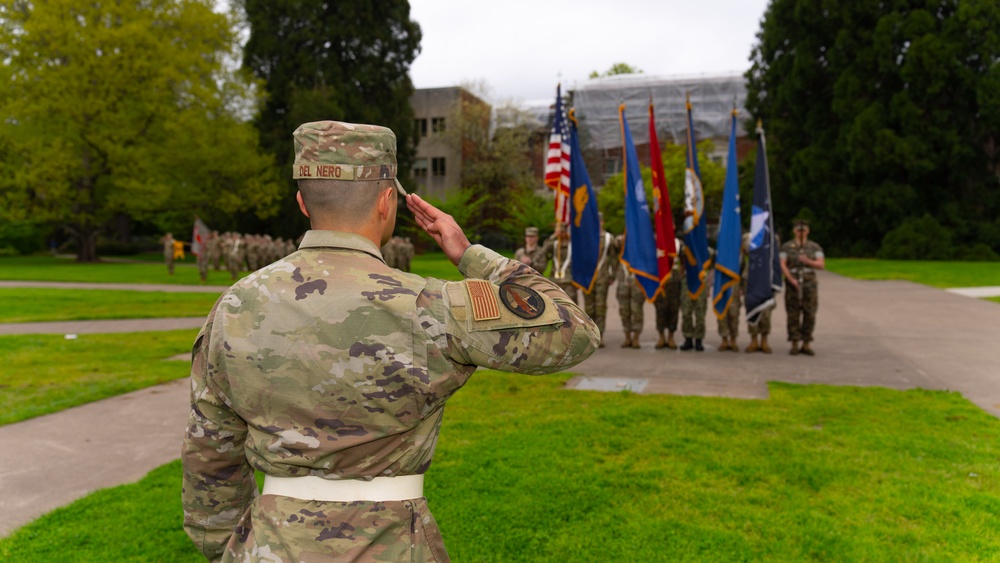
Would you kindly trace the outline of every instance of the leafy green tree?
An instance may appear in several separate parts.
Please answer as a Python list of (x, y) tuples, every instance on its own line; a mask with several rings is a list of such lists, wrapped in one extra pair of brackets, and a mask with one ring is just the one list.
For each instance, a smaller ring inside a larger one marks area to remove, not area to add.
[[(666, 143), (661, 152), (675, 228), (683, 224), (684, 182), (687, 156), (685, 145)], [(725, 168), (708, 158), (714, 147), (712, 140), (703, 140), (697, 144), (699, 153), (698, 157), (706, 208), (706, 218), (717, 220), (721, 210), (721, 202), (725, 177)], [(604, 214), (606, 230), (618, 234), (624, 232), (624, 173), (618, 173), (607, 180), (598, 195), (599, 210)], [(653, 211), (653, 191), (650, 167), (640, 164), (643, 181), (651, 211)], [(678, 238), (682, 237), (678, 229)]]
[(602, 73), (598, 73), (597, 71), (592, 71), (588, 77), (589, 79), (628, 74), (640, 74), (644, 71), (640, 69), (623, 62), (619, 62), (613, 64), (610, 68)]
[(44, 220), (62, 224), (77, 241), (78, 261), (96, 261), (96, 237), (111, 221), (123, 216), (149, 221), (166, 212), (182, 213), (190, 226), (196, 213), (204, 216), (226, 209), (268, 211), (276, 195), (268, 158), (257, 151), (257, 134), (246, 120), (255, 103), (250, 82), (224, 65), (237, 43), (230, 18), (214, 12), (210, 0), (94, 0), (90, 2), (2, 0), (0, 6), (0, 98), (0, 216), (9, 220)]
[(780, 227), (800, 215), (814, 215), (813, 234), (833, 253), (874, 256), (886, 234), (927, 214), (953, 235), (956, 248), (981, 243), (1000, 250), (1000, 138), (1000, 5), (995, 0), (862, 2), (818, 3), (813, 0), (773, 0), (766, 11), (751, 57), (752, 67), (747, 74), (747, 108), (767, 126), (772, 192)]
[[(396, 133), (399, 171), (407, 176), (412, 165), (415, 148), (413, 113), (409, 100), (414, 90), (408, 69), (419, 51), (421, 32), (417, 23), (411, 19), (407, 0), (381, 0), (377, 2), (334, 2), (326, 0), (302, 0), (294, 2), (277, 2), (270, 0), (238, 0), (245, 13), (250, 32), (244, 51), (243, 66), (263, 81), (267, 97), (263, 110), (256, 121), (264, 149), (273, 155), (283, 182), (283, 202), (279, 217), (271, 230), (286, 236), (298, 236), (308, 225), (293, 198), (296, 188), (290, 173), (294, 155), (291, 134), (302, 123), (327, 119), (387, 126)], [(245, 230), (263, 230), (250, 221)]]

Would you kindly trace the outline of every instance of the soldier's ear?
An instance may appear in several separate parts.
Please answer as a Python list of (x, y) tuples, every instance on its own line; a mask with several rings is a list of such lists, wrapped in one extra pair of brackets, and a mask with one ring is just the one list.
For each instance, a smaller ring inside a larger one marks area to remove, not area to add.
[(308, 219), (309, 213), (304, 203), (301, 191), (297, 191), (296, 195), (296, 199), (298, 203), (299, 207), (301, 211)]

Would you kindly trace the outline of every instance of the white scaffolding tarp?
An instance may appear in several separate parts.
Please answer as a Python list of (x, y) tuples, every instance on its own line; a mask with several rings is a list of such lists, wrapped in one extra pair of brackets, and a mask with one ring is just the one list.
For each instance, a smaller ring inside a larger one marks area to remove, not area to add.
[(737, 136), (745, 136), (742, 123), (750, 118), (744, 107), (746, 96), (745, 79), (741, 73), (723, 75), (666, 77), (638, 75), (622, 75), (589, 80), (572, 91), (572, 103), (580, 124), (582, 141), (586, 148), (602, 150), (621, 147), (622, 141), (618, 115), (619, 105), (624, 103), (630, 130), (636, 144), (648, 144), (648, 107), (651, 97), (654, 106), (658, 137), (661, 143), (671, 141), (678, 144), (686, 144), (687, 124), (685, 99), (689, 92), (692, 105), (695, 131), (698, 141), (709, 138), (728, 141), (731, 126), (730, 117), (734, 106), (739, 110)]

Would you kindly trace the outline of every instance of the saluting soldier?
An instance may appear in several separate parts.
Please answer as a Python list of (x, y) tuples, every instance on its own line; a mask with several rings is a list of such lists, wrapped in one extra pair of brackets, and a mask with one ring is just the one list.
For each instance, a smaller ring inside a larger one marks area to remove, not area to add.
[(548, 262), (546, 248), (538, 245), (539, 235), (539, 231), (537, 227), (531, 226), (525, 229), (525, 245), (517, 249), (515, 253), (515, 259), (520, 261), (532, 267), (540, 274), (544, 275)]
[[(466, 383), (479, 366), (534, 375), (563, 371), (586, 359), (600, 343), (597, 327), (560, 288), (525, 265), (469, 241), (455, 220), (415, 195), (407, 196), (396, 178), (396, 138), (389, 128), (326, 121), (303, 124), (295, 132), (294, 178), (299, 181), (297, 201), (312, 225), (297, 252), (246, 277), (223, 294), (212, 310), (193, 347), (191, 409), (182, 453), (184, 528), (206, 558), (242, 561), (449, 561), (442, 537), (423, 494), (423, 474), (431, 464), (446, 401)], [(466, 279), (449, 282), (394, 270), (385, 264), (378, 249), (390, 239), (403, 198), (419, 226), (433, 238)], [(336, 166), (349, 167), (353, 174), (336, 180), (317, 177)], [(253, 469), (264, 471), (263, 495), (258, 496)]]
[[(825, 269), (825, 260), (822, 247), (807, 238), (810, 231), (808, 221), (798, 220), (794, 228), (794, 238), (781, 245), (779, 255), (782, 272), (789, 285), (785, 292), (785, 302), (787, 318), (788, 339), (791, 343), (790, 355), (804, 354), (813, 357), (814, 352), (810, 345), (812, 341), (818, 307), (818, 288), (816, 270)], [(803, 343), (799, 349), (799, 341)]]

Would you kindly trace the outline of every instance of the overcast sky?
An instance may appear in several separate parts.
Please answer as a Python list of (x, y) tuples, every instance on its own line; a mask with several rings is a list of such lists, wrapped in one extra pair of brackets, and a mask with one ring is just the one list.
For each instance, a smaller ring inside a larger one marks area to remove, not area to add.
[(439, 0), (410, 0), (411, 16), (422, 28), (421, 52), (411, 66), (411, 76), (416, 88), (453, 86), (471, 82), (486, 82), (491, 102), (509, 101), (530, 102), (554, 98), (556, 85), (560, 80), (566, 89), (586, 80), (591, 71), (603, 72), (618, 62), (628, 63), (649, 75), (681, 75), (743, 72), (749, 68), (748, 56), (769, 0), (509, 0), (494, 2)]

